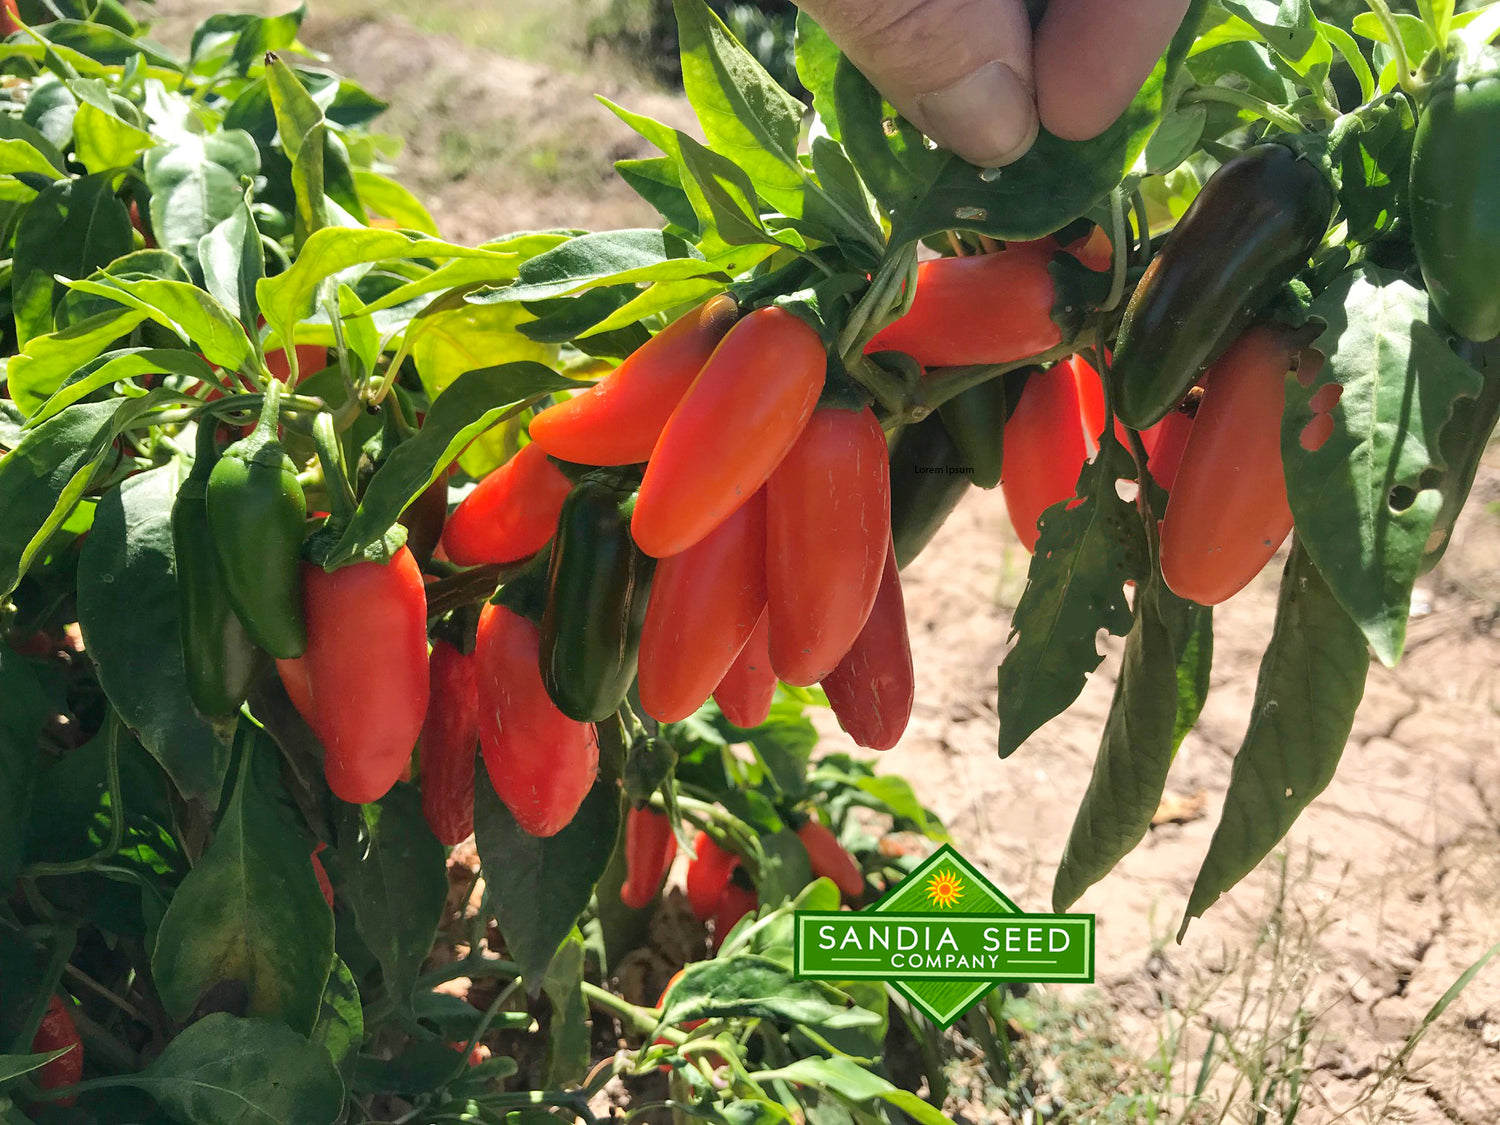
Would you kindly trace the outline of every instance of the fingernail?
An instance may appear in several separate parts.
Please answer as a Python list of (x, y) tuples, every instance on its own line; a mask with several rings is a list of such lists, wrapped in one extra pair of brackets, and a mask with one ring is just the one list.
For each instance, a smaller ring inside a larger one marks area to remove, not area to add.
[(917, 103), (923, 127), (932, 140), (982, 168), (1011, 164), (1027, 152), (1038, 135), (1039, 123), (1033, 92), (1008, 65), (993, 60), (939, 92), (919, 96)]

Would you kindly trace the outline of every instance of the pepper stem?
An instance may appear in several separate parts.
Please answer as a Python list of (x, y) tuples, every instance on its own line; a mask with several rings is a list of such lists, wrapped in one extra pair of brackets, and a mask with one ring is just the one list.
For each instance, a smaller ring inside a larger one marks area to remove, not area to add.
[(264, 390), (264, 398), (260, 415), (253, 435), (257, 440), (257, 444), (279, 441), (279, 422), (282, 394), (285, 387), (280, 380), (272, 379), (267, 384)]
[(333, 518), (340, 522), (347, 522), (354, 514), (357, 503), (345, 466), (343, 452), (332, 414), (322, 412), (317, 415), (313, 424), (313, 435), (318, 457), (323, 469), (324, 480)]

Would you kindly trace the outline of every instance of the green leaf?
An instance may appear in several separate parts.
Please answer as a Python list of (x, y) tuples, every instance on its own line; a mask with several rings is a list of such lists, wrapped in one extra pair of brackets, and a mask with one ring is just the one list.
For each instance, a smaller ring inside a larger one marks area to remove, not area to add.
[(354, 187), (366, 209), (395, 221), (399, 227), (437, 237), (438, 231), (430, 213), (417, 197), (396, 181), (379, 173), (356, 168), (352, 173)]
[(621, 178), (672, 225), (695, 237), (700, 234), (698, 219), (691, 200), (683, 187), (679, 162), (668, 157), (616, 160), (614, 167)]
[[(96, 271), (85, 280), (107, 283), (117, 279), (136, 280), (167, 279), (186, 283), (192, 280), (181, 260), (174, 254), (158, 248), (134, 250)], [(56, 307), (55, 317), (58, 330), (106, 312), (117, 312), (120, 307), (114, 298), (67, 289)]]
[(308, 840), (280, 786), (279, 756), (268, 736), (246, 723), (238, 782), (210, 845), (174, 895), (159, 928), (151, 958), (152, 970), (164, 1006), (179, 1021), (190, 1015), (206, 991), (218, 984), (235, 981), (246, 989), (249, 1015), (278, 1018), (303, 1035), (313, 1032), (334, 958), (334, 922), (311, 865)]
[[(435, 405), (450, 386), (466, 373), (507, 368), (518, 363), (545, 365), (556, 361), (557, 346), (530, 341), (517, 329), (535, 318), (516, 303), (487, 305), (470, 305), (424, 317), (408, 331), (407, 339), (424, 388)], [(472, 476), (480, 476), (506, 459), (510, 451), (506, 446), (503, 431), (491, 429), (481, 433), (460, 456), (460, 465)]]
[[(723, 158), (699, 158), (697, 177), (689, 169), (686, 151), (707, 152), (698, 142), (684, 133), (643, 115), (633, 113), (601, 97), (600, 101), (620, 118), (667, 155), (678, 171), (678, 180), (696, 216), (700, 250), (709, 261), (717, 263), (725, 277), (736, 277), (776, 251), (778, 244), (771, 238), (754, 242), (744, 237), (732, 239), (717, 230), (716, 213), (723, 210), (734, 220), (743, 236), (746, 223), (741, 209), (721, 198), (712, 205), (699, 181), (701, 175), (716, 168), (722, 170), (734, 163)], [(655, 286), (640, 298), (649, 300), (656, 289), (664, 287), (671, 291), (688, 286), (695, 286), (693, 297), (715, 291), (704, 287), (708, 283), (689, 281), (663, 281)], [(594, 331), (607, 331), (633, 321), (613, 318), (610, 328), (599, 328)], [(617, 317), (624, 317), (633, 307), (628, 305)], [(634, 320), (649, 313), (633, 312)], [(657, 305), (657, 310), (671, 305)], [(678, 303), (690, 298), (679, 298)]]
[(157, 141), (149, 132), (86, 100), (79, 106), (73, 122), (75, 155), (90, 173), (103, 173), (132, 165), (139, 155), (156, 145)]
[[(190, 62), (203, 73), (206, 64), (229, 62), (232, 72), (241, 77), (247, 76), (251, 68), (262, 61), (267, 52), (280, 51), (295, 44), (297, 32), (306, 14), (306, 7), (304, 3), (294, 10), (279, 16), (265, 17), (244, 13), (214, 13), (195, 28), (190, 45)], [(217, 70), (218, 66), (208, 66), (208, 73)]]
[(431, 950), (448, 889), (444, 849), (425, 823), (417, 790), (406, 784), (398, 784), (380, 802), (342, 806), (335, 857), (340, 874), (340, 898), (353, 910), (357, 931), (381, 965), (386, 990), (404, 1012), (410, 1009), (412, 991), (422, 963)]
[(107, 277), (102, 280), (85, 280), (70, 282), (71, 289), (116, 301), (173, 331), (196, 346), (209, 363), (230, 371), (249, 369), (253, 361), (252, 349), (245, 330), (234, 317), (208, 293), (189, 283), (172, 280), (134, 279)]
[(1068, 839), (1053, 887), (1053, 910), (1064, 913), (1088, 888), (1101, 879), (1145, 837), (1162, 795), (1177, 747), (1179, 681), (1176, 668), (1198, 619), (1211, 616), (1211, 611), (1173, 596), (1155, 576), (1136, 598), (1134, 626), (1129, 634), (1113, 700), (1091, 776)]
[(138, 1075), (116, 1080), (145, 1090), (176, 1120), (193, 1125), (330, 1125), (341, 1116), (344, 1106), (342, 1081), (325, 1051), (282, 1024), (265, 1019), (241, 1019), (225, 1013), (214, 1013), (192, 1024), (167, 1045), (159, 1057)]
[(1119, 185), (1135, 164), (1169, 106), (1166, 99), (1192, 43), (1206, 0), (1192, 0), (1178, 34), (1126, 112), (1103, 134), (1085, 143), (1064, 141), (1043, 130), (1027, 155), (990, 180), (982, 178), (978, 169), (948, 152), (929, 148), (919, 131), (896, 115), (853, 64), (842, 59), (836, 76), (837, 115), (845, 148), (879, 202), (892, 215), (891, 250), (952, 228), (970, 230), (1007, 240), (1031, 239), (1053, 232), (1087, 211)]
[(753, 246), (726, 246), (708, 258), (717, 268), (717, 274), (705, 278), (676, 281), (660, 281), (651, 285), (639, 295), (583, 334), (584, 338), (606, 334), (637, 323), (642, 319), (699, 302), (724, 290), (726, 285), (719, 277), (734, 277), (743, 274), (777, 251), (779, 247), (767, 241)]
[(30, 663), (8, 645), (0, 645), (0, 884), (11, 886), (23, 864), (26, 827), (30, 816), (32, 796), (39, 761), (38, 738), (52, 708)]
[[(54, 1059), (58, 1058), (67, 1053), (73, 1047), (65, 1047), (54, 1050), (33, 1054), (0, 1054), (0, 1087), (17, 1077), (35, 1071)], [(5, 1103), (0, 1100), (0, 1109), (5, 1108)]]
[[(30, 173), (50, 179), (57, 179), (66, 173), (66, 162), (61, 152), (43, 132), (18, 116), (0, 115), (0, 161), (0, 173), (11, 175)], [(44, 102), (49, 85), (45, 79), (39, 79), (33, 86), (27, 104), (28, 112), (40, 96)], [(51, 87), (67, 92), (65, 87), (52, 82)], [(36, 161), (36, 154), (42, 158), (41, 164)]]
[(780, 212), (795, 217), (803, 215), (805, 178), (798, 156), (803, 105), (773, 80), (763, 67), (746, 51), (702, 0), (674, 0), (685, 92), (696, 113), (710, 147), (748, 172), (758, 192)]
[(522, 830), (499, 798), (480, 763), (475, 792), (475, 837), (497, 922), (507, 948), (533, 991), (540, 987), (558, 949), (573, 930), (612, 854), (619, 825), (618, 787), (609, 778), (595, 783), (571, 823), (551, 838), (536, 838)]
[(907, 780), (893, 775), (881, 775), (874, 777), (861, 777), (854, 781), (855, 787), (878, 803), (882, 811), (887, 811), (896, 818), (908, 821), (918, 830), (932, 839), (945, 843), (949, 838), (942, 824), (921, 803)]
[(126, 205), (113, 193), (110, 176), (94, 175), (60, 181), (43, 190), (29, 207), (16, 235), (11, 285), (18, 346), (23, 350), (28, 342), (53, 330), (53, 309), (56, 298), (54, 276), (79, 280), (132, 249), (133, 236)]
[(321, 110), (291, 69), (278, 57), (267, 67), (266, 78), (283, 150), (292, 163), (292, 182), (295, 198), (295, 242), (299, 249), (311, 234), (329, 225), (324, 188), (324, 160), (327, 129)]
[(760, 854), (755, 865), (755, 883), (758, 897), (762, 903), (775, 904), (791, 899), (814, 879), (805, 845), (790, 828), (784, 827), (777, 831), (761, 833), (758, 838)]
[(353, 1072), (357, 1056), (364, 1037), (364, 1018), (360, 994), (352, 973), (342, 959), (335, 955), (330, 974), (322, 996), (319, 1013), (311, 1035), (312, 1042), (323, 1045), (347, 1084)]
[(493, 256), (477, 258), (455, 258), (434, 269), (417, 275), (364, 305), (363, 312), (370, 313), (397, 308), (433, 294), (452, 294), (485, 286), (502, 286), (514, 280), (520, 264), (567, 241), (573, 232), (537, 232), (523, 234), (499, 242), (487, 243), (481, 249), (494, 252)]
[(150, 374), (171, 373), (211, 383), (215, 380), (213, 369), (197, 354), (179, 349), (132, 348), (113, 351), (84, 363), (28, 420), (28, 427), (35, 427), (55, 416), (67, 407), (116, 382)]
[(417, 435), (395, 448), (368, 483), (355, 514), (324, 565), (333, 568), (356, 559), (391, 528), (408, 505), (444, 474), (448, 465), (480, 434), (551, 393), (585, 386), (538, 363), (526, 361), (468, 371), (460, 375), (437, 396)]
[(1274, 22), (1267, 22), (1256, 18), (1249, 4), (1234, 0), (1218, 0), (1222, 7), (1256, 29), (1260, 38), (1298, 76), (1306, 80), (1321, 82), (1326, 75), (1332, 60), (1332, 47), (1322, 32), (1308, 0), (1292, 0), (1281, 5)]
[(1368, 62), (1352, 35), (1347, 31), (1333, 24), (1320, 21), (1318, 25), (1320, 31), (1349, 66), (1359, 82), (1362, 101), (1369, 102), (1375, 97), (1376, 91), (1375, 79)]
[[(105, 73), (96, 65), (121, 66), (137, 58), (143, 59), (147, 64), (176, 73), (180, 71), (180, 65), (176, 59), (142, 39), (137, 39), (116, 28), (101, 22), (60, 19), (50, 23), (35, 25), (32, 30), (47, 39), (57, 54), (71, 63), (82, 73)], [(25, 46), (12, 45), (8, 49), (28, 53)], [(80, 59), (86, 66), (79, 66)]]
[(161, 763), (182, 795), (214, 807), (218, 802), (229, 763), (228, 732), (217, 729), (195, 711), (188, 694), (179, 631), (179, 605), (170, 517), (179, 482), (175, 463), (134, 476), (99, 500), (92, 531), (84, 543), (79, 557), (77, 608), (85, 643), (106, 695), (149, 752)]
[[(19, 138), (0, 138), (0, 174), (12, 176), (23, 173), (42, 176), (54, 180), (61, 178), (63, 173), (47, 155), (43, 153), (33, 141)], [(37, 138), (45, 143), (44, 138)]]
[(45, 74), (37, 79), (26, 102), (21, 122), (36, 129), (59, 154), (72, 147), (72, 123), (79, 103), (65, 83), (53, 75)]
[(143, 312), (114, 305), (109, 311), (99, 313), (51, 333), (33, 338), (22, 353), (11, 357), (7, 366), (7, 386), (16, 403), (28, 411), (35, 411), (73, 375), (122, 336), (130, 332), (147, 318)]
[(1186, 636), (1177, 638), (1177, 714), (1173, 737), (1174, 752), (1179, 749), (1187, 734), (1195, 727), (1209, 692), (1214, 649), (1213, 616), (1211, 610), (1189, 615), (1189, 627)]
[(254, 177), (260, 172), (260, 154), (252, 136), (240, 130), (222, 130), (203, 136), (185, 133), (173, 143), (151, 150), (144, 163), (146, 184), (151, 189), (150, 209), (152, 229), (159, 244), (177, 254), (192, 268), (198, 264), (200, 241), (244, 205), (243, 177)]
[(808, 1058), (795, 1061), (785, 1067), (756, 1074), (757, 1081), (780, 1080), (804, 1086), (825, 1090), (844, 1103), (857, 1106), (874, 1101), (883, 1101), (923, 1125), (952, 1125), (949, 1117), (914, 1093), (900, 1089), (851, 1058)]
[[(1282, 438), (1288, 497), (1301, 541), (1339, 601), (1359, 625), (1381, 662), (1393, 666), (1403, 650), (1412, 589), (1443, 498), (1437, 488), (1423, 488), (1423, 474), (1444, 464), (1438, 440), (1458, 397), (1478, 394), (1481, 376), (1452, 352), (1423, 291), (1396, 273), (1365, 265), (1336, 279), (1311, 306), (1328, 327), (1313, 345), (1327, 360), (1308, 388), (1289, 374)], [(1314, 416), (1313, 401), (1324, 402), (1333, 392), (1340, 395), (1330, 411), (1334, 432), (1315, 452), (1303, 449), (1302, 432)]]
[(736, 955), (690, 964), (670, 992), (662, 1015), (661, 1026), (679, 1026), (699, 1019), (766, 1019), (785, 1027), (800, 1025), (808, 1028), (833, 1030), (867, 1026), (879, 1021), (877, 1015), (864, 1009), (849, 1006), (847, 996), (826, 982), (796, 979), (789, 967), (759, 955)]
[(714, 229), (719, 238), (730, 245), (783, 244), (766, 229), (759, 218), (760, 209), (755, 188), (748, 175), (733, 162), (705, 147), (690, 137), (681, 136), (678, 145), (682, 166), (695, 183), (712, 216)]
[(262, 280), (256, 287), (261, 311), (272, 331), (284, 341), (292, 338), (294, 325), (315, 313), (318, 288), (324, 280), (351, 268), (372, 263), (427, 259), (475, 258), (499, 262), (518, 262), (520, 255), (514, 251), (460, 246), (406, 232), (383, 230), (331, 228), (315, 232), (304, 244), (291, 267), (275, 277)]
[(1206, 107), (1200, 104), (1176, 110), (1166, 116), (1146, 147), (1144, 154), (1145, 169), (1152, 175), (1165, 175), (1179, 166), (1195, 152), (1202, 139), (1208, 115)]
[(258, 329), (257, 323), (259, 312), (256, 287), (265, 274), (264, 251), (260, 233), (250, 209), (251, 194), (247, 191), (225, 217), (200, 238), (196, 249), (197, 260), (205, 278), (206, 288), (225, 309), (238, 318), (248, 336), (253, 338)]
[(1095, 460), (1084, 467), (1077, 486), (1077, 499), (1050, 507), (1040, 520), (1040, 533), (1025, 589), (1013, 617), (1011, 636), (1015, 643), (999, 667), (999, 756), (1008, 757), (1033, 733), (1072, 704), (1102, 660), (1095, 641), (1100, 628), (1124, 637), (1134, 625), (1123, 587), (1126, 579), (1144, 580), (1147, 565), (1144, 533), (1136, 507), (1118, 496), (1115, 482), (1136, 477), (1133, 459), (1110, 435)]
[(0, 537), (0, 597), (12, 592), (53, 533), (73, 509), (106, 454), (114, 435), (112, 425), (119, 402), (76, 404), (38, 428), (28, 431), (16, 447), (0, 460), (0, 526), (6, 530)]
[(742, 731), (721, 719), (718, 726), (727, 743), (748, 742), (765, 764), (774, 783), (784, 796), (799, 799), (806, 791), (806, 774), (811, 757), (818, 744), (818, 734), (800, 703), (788, 700), (776, 700), (772, 705), (763, 723), (747, 732)]
[(797, 16), (795, 50), (797, 76), (812, 96), (814, 109), (830, 137), (836, 142), (841, 140), (837, 118), (834, 85), (841, 53), (831, 38), (805, 11), (799, 11)]
[(713, 276), (720, 272), (690, 244), (678, 237), (656, 229), (630, 229), (577, 236), (519, 265), (515, 284), (473, 297), (474, 304), (547, 300), (594, 287)]
[(1390, 230), (1404, 206), (1409, 178), (1414, 126), (1413, 110), (1409, 102), (1403, 98), (1389, 100), (1368, 109), (1358, 120), (1358, 126), (1345, 130), (1333, 153), (1340, 181), (1339, 196), (1348, 228), (1348, 241), (1372, 242)]
[[(475, 1069), (491, 1081), (508, 1076), (516, 1070), (512, 1061), (501, 1057), (488, 1060), (479, 1068), (470, 1068), (456, 1046), (441, 1040), (426, 1039), (410, 1041), (406, 1047), (389, 1060), (366, 1055), (359, 1058), (353, 1085), (356, 1094), (389, 1093), (409, 1098), (441, 1091), (456, 1099), (462, 1099), (461, 1088), (476, 1079)], [(494, 1092), (481, 1089), (476, 1094)]]
[(582, 936), (575, 928), (559, 948), (542, 981), (542, 987), (551, 1003), (550, 1037), (548, 1045), (545, 1085), (551, 1089), (559, 1089), (581, 1083), (587, 1075), (591, 1060), (588, 1018), (589, 1008), (581, 989), (585, 966), (585, 948)]
[(1231, 889), (1277, 845), (1303, 809), (1325, 788), (1334, 775), (1365, 689), (1370, 656), (1360, 629), (1339, 604), (1308, 555), (1297, 542), (1285, 568), (1273, 636), (1261, 664), (1249, 728), (1234, 761), (1223, 812), (1195, 882), (1178, 937), (1224, 893)]

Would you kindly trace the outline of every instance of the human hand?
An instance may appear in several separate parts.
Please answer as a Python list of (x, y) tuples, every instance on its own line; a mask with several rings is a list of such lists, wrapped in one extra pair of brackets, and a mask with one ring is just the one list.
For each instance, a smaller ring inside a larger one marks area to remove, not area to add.
[(1085, 140), (1104, 132), (1130, 104), (1183, 19), (1190, 0), (1051, 0), (1034, 36), (1024, 0), (797, 0), (896, 108), (936, 143), (983, 167), (1001, 166), (1018, 160), (1033, 146), (1040, 124), (1063, 139)]

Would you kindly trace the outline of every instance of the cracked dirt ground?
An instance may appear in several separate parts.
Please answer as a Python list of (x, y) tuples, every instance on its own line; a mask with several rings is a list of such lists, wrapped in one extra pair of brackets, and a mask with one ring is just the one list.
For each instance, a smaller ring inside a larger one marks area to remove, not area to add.
[[(1206, 796), (1204, 816), (1159, 828), (1073, 908), (1098, 914), (1098, 980), (1143, 1048), (1170, 1024), (1164, 1009), (1191, 1011), (1184, 1058), (1201, 1057), (1211, 1019), (1272, 1039), (1290, 1032), (1298, 1006), (1314, 1016), (1307, 1053), (1311, 1074), (1298, 1121), (1327, 1121), (1371, 1091), (1381, 1070), (1456, 978), (1500, 937), (1500, 583), (1500, 521), (1482, 508), (1500, 496), (1500, 471), (1485, 471), (1447, 560), (1420, 584), (1407, 655), (1395, 672), (1376, 666), (1337, 776), (1290, 832), (1283, 860), (1273, 857), (1190, 926), (1181, 947), (1171, 940), (1213, 829), (1254, 692), (1256, 669), (1272, 623), (1279, 563), (1216, 613), (1215, 665), (1207, 707), (1171, 770), (1169, 797)], [(960, 846), (1026, 909), (1047, 909), (1053, 873), (1092, 764), (1118, 664), (1119, 641), (1074, 708), (1002, 763), (995, 758), (994, 667), (1004, 649), (1011, 609), (1024, 584), (1026, 558), (1014, 541), (1000, 494), (974, 491), (907, 576), (905, 586), (918, 673), (918, 707), (907, 739), (883, 759), (945, 817)], [(1446, 1121), (1486, 1125), (1500, 1120), (1500, 964), (1471, 984), (1415, 1050), (1409, 1080), (1387, 1082), (1347, 1120)]]
[[(1291, 831), (1284, 863), (1273, 858), (1191, 926), (1181, 947), (1170, 940), (1211, 834), (1254, 691), (1258, 659), (1270, 632), (1279, 564), (1218, 612), (1213, 685), (1202, 720), (1182, 748), (1168, 785), (1186, 822), (1159, 827), (1075, 908), (1099, 915), (1099, 985), (1131, 1048), (1146, 1055), (1177, 1018), (1187, 1019), (1182, 1059), (1201, 1058), (1213, 1019), (1247, 1042), (1258, 1039), (1281, 1051), (1299, 1007), (1313, 1016), (1305, 1054), (1310, 1068), (1297, 1121), (1375, 1121), (1500, 1123), (1500, 959), (1472, 983), (1415, 1050), (1405, 1078), (1377, 1084), (1381, 1072), (1446, 988), (1500, 935), (1500, 519), (1482, 509), (1500, 499), (1500, 470), (1483, 474), (1449, 557), (1420, 586), (1406, 659), (1397, 671), (1372, 668), (1367, 695), (1337, 777)], [(395, 104), (385, 127), (408, 138), (399, 173), (431, 206), (445, 235), (467, 240), (525, 227), (645, 225), (656, 220), (610, 172), (611, 160), (652, 153), (591, 97), (595, 91), (689, 129), (692, 117), (681, 98), (611, 86), (596, 75), (565, 75), (421, 32), (394, 16), (321, 21), (316, 3), (304, 37), (343, 70)], [(1010, 532), (1001, 495), (975, 490), (906, 577), (906, 591), (918, 677), (919, 701), (909, 735), (882, 763), (913, 780), (922, 798), (945, 818), (961, 848), (1027, 909), (1046, 909), (1054, 868), (1090, 770), (1118, 661), (1119, 641), (1075, 707), (1003, 763), (995, 757), (994, 673), (1028, 561)], [(202, 0), (164, 0), (156, 6), (163, 42), (184, 42), (193, 22), (221, 6)], [(1171, 1085), (1190, 1089), (1195, 1073), (1184, 1062)], [(825, 715), (830, 748), (850, 745)], [(1244, 1104), (1245, 1092), (1225, 1086), (1221, 1093)], [(1200, 792), (1205, 815), (1191, 819)]]

